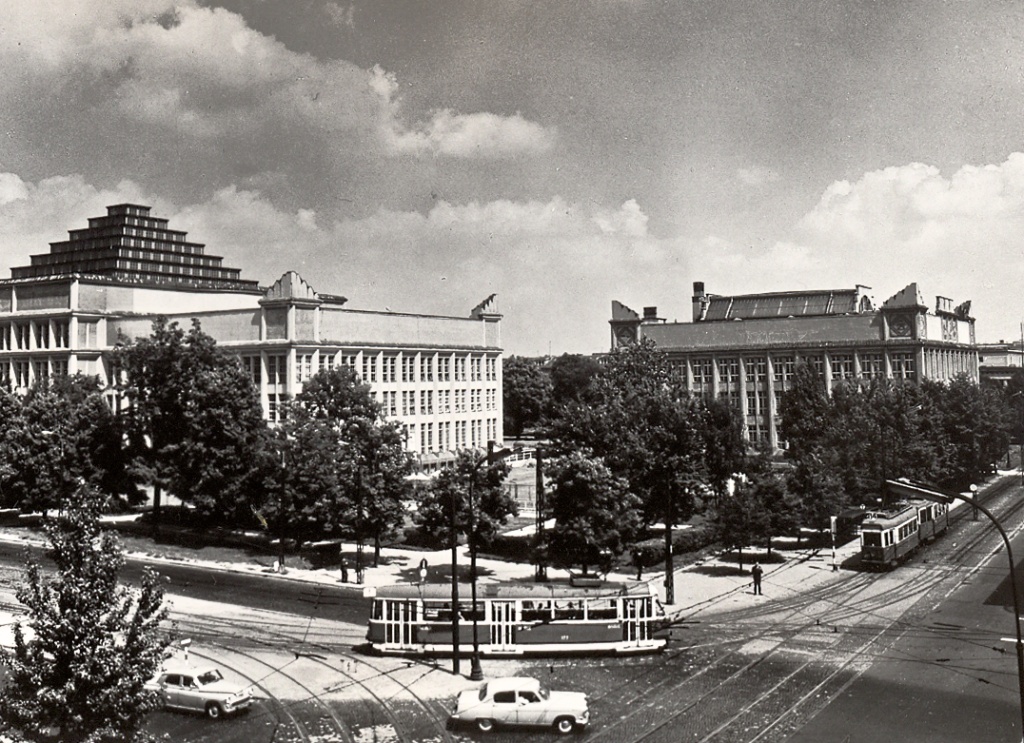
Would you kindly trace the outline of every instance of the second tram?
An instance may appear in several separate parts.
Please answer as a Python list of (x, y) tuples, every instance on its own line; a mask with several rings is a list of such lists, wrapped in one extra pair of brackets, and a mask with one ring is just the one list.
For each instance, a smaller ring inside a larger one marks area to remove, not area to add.
[(899, 504), (891, 509), (868, 513), (861, 525), (861, 562), (869, 567), (894, 567), (920, 546), (945, 532), (948, 527), (948, 505), (923, 500), (913, 500)]

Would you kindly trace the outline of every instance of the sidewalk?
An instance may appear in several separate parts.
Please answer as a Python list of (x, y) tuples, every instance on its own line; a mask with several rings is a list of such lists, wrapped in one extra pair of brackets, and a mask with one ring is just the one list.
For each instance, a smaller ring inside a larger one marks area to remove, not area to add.
[[(685, 616), (708, 609), (711, 604), (733, 604), (759, 602), (817, 587), (840, 577), (843, 563), (859, 554), (859, 540), (855, 539), (835, 549), (835, 569), (830, 548), (795, 548), (792, 540), (776, 539), (773, 543), (773, 552), (784, 559), (780, 562), (763, 562), (764, 596), (753, 596), (749, 571), (755, 556), (763, 560), (764, 548), (744, 550), (743, 573), (738, 568), (735, 553), (723, 553), (677, 568), (674, 574), (675, 602), (670, 605), (665, 602), (665, 571), (644, 571), (642, 580), (653, 588), (667, 616)], [(361, 584), (355, 582), (355, 570), (350, 561), (348, 568), (349, 583), (341, 583), (339, 568), (313, 570), (286, 566), (282, 572), (276, 572), (263, 561), (223, 562), (188, 558), (185, 562), (231, 572), (266, 575), (269, 580), (288, 580), (330, 584), (372, 596), (379, 586), (418, 582), (420, 561), (425, 560), (429, 567), (451, 568), (451, 553), (449, 549), (432, 551), (385, 547), (381, 552), (382, 561), (378, 567), (372, 567), (372, 549), (364, 552), (367, 563)], [(533, 581), (534, 565), (477, 557), (479, 583), (503, 581)], [(41, 541), (22, 530), (0, 529), (0, 541), (17, 544)], [(635, 572), (613, 571), (607, 575), (607, 581), (635, 583)], [(569, 571), (547, 568), (548, 580), (569, 582)], [(132, 552), (130, 557), (155, 563), (183, 561), (164, 559)], [(470, 562), (468, 548), (462, 546), (457, 556), (463, 571)], [(1017, 475), (1016, 470), (999, 471), (1000, 476)], [(350, 553), (355, 551), (355, 545), (345, 543), (344, 550)], [(957, 500), (950, 509), (970, 506)], [(981, 486), (982, 492), (998, 480), (993, 480)]]

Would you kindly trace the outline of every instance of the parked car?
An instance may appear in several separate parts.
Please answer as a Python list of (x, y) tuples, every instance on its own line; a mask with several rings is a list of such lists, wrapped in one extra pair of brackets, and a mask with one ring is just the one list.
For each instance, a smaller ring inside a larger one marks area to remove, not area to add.
[(589, 710), (586, 694), (578, 692), (549, 690), (536, 679), (528, 677), (507, 677), (491, 680), (478, 689), (467, 690), (460, 693), (457, 699), (456, 708), (451, 716), (453, 722), (475, 724), (480, 731), (488, 732), (498, 725), (542, 726), (553, 727), (561, 734), (583, 729), (589, 722)]
[(218, 719), (225, 715), (232, 715), (248, 708), (252, 701), (252, 693), (250, 688), (226, 680), (219, 669), (211, 666), (195, 667), (184, 667), (166, 668), (152, 680), (146, 684), (146, 688), (159, 693), (165, 708), (199, 712), (212, 719)]

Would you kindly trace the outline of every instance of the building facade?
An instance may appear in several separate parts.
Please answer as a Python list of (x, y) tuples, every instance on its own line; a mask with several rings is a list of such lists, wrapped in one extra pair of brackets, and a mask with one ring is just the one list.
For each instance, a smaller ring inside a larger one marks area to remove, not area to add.
[(109, 207), (107, 216), (89, 219), (89, 228), (69, 231), (69, 240), (51, 243), (50, 253), (31, 256), (31, 265), (12, 268), (12, 278), (0, 281), (0, 383), (22, 392), (37, 380), (63, 374), (95, 375), (108, 390), (112, 385), (111, 351), (118, 342), (150, 335), (153, 320), (162, 316), (187, 328), (195, 317), (223, 351), (236, 355), (255, 382), (267, 420), (277, 422), (284, 402), (301, 392), (304, 382), (318, 371), (345, 363), (370, 385), (386, 416), (402, 423), (409, 451), (418, 454), (424, 469), (434, 469), (453, 459), (458, 448), (484, 448), (488, 440), (503, 440), (501, 319), (493, 294), (462, 317), (350, 309), (344, 296), (319, 293), (295, 272), (288, 272), (267, 288), (241, 278), (241, 270), (225, 267), (222, 258), (206, 254), (203, 244), (188, 241), (186, 232), (168, 229), (167, 220), (152, 217), (148, 206), (124, 204)]
[(779, 435), (779, 397), (788, 386), (797, 365), (806, 362), (819, 372), (829, 388), (842, 379), (890, 378), (918, 382), (924, 379), (947, 380), (963, 373), (976, 380), (979, 376), (979, 358), (974, 319), (969, 316), (970, 301), (955, 306), (950, 298), (937, 297), (934, 305), (926, 304), (916, 284), (911, 284), (877, 307), (863, 285), (851, 289), (722, 296), (705, 293), (703, 282), (695, 282), (692, 303), (693, 321), (668, 323), (659, 318), (656, 307), (646, 307), (642, 316), (617, 301), (612, 302), (611, 348), (646, 338), (667, 354), (693, 393), (726, 399), (741, 411), (749, 441), (784, 447)]

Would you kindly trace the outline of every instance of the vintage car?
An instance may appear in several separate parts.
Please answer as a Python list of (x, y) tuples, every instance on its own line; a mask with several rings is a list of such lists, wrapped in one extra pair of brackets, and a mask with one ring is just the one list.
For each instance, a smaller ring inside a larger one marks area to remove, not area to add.
[(212, 719), (237, 713), (248, 708), (252, 701), (251, 688), (227, 681), (217, 668), (210, 666), (194, 667), (167, 667), (146, 685), (147, 689), (158, 692), (165, 708), (199, 712)]
[(453, 722), (475, 724), (479, 730), (486, 732), (491, 730), (497, 725), (554, 727), (557, 732), (564, 734), (583, 729), (589, 722), (589, 712), (586, 694), (576, 692), (547, 690), (537, 679), (526, 677), (506, 677), (489, 681), (479, 688), (464, 691), (459, 694), (455, 710), (450, 717)]

